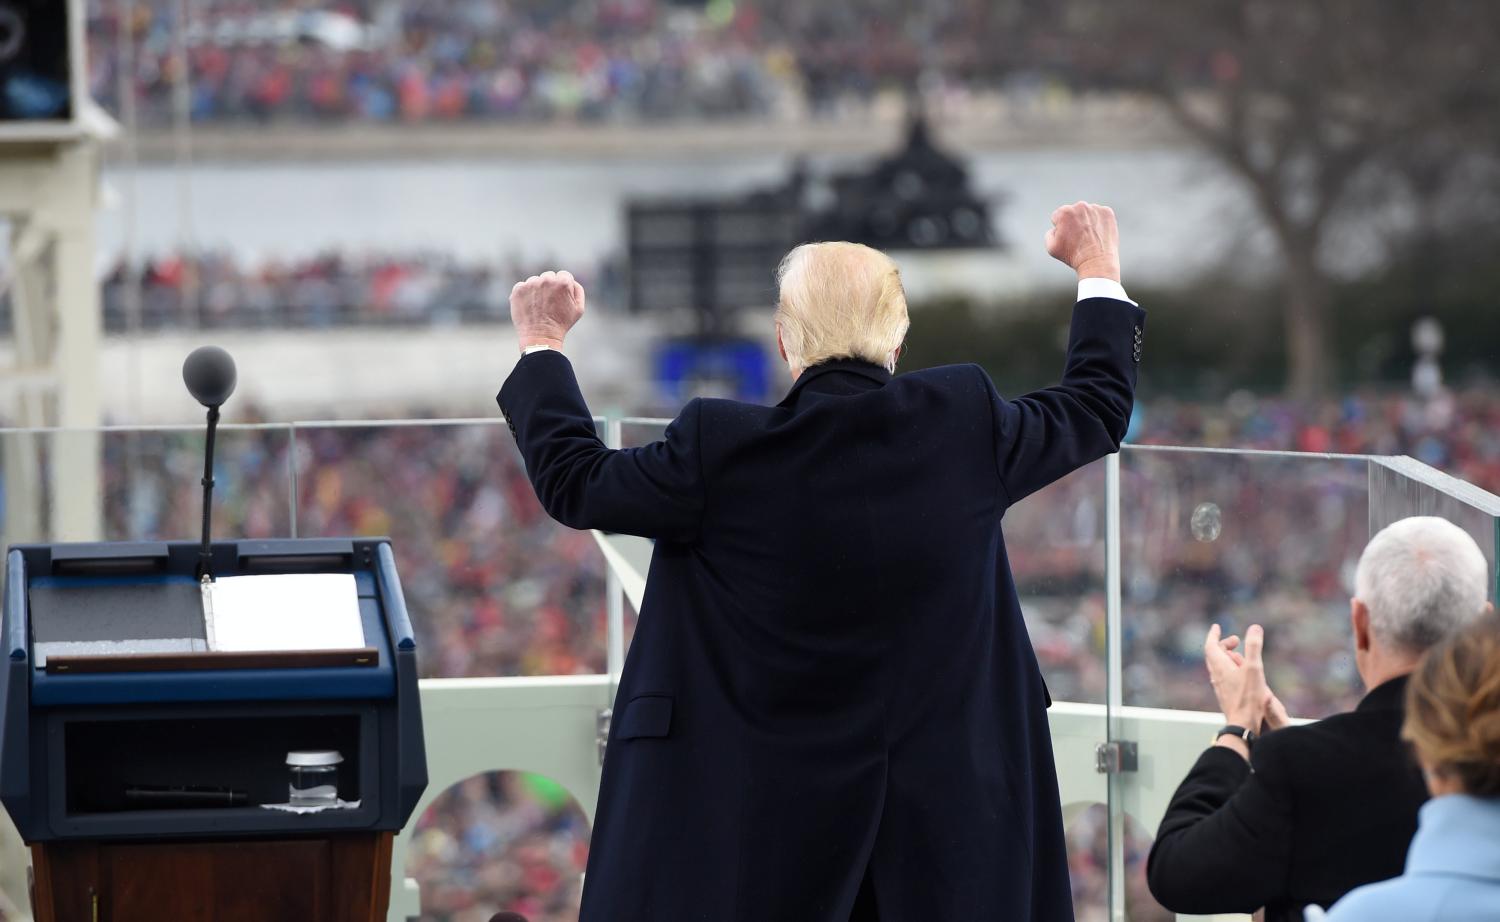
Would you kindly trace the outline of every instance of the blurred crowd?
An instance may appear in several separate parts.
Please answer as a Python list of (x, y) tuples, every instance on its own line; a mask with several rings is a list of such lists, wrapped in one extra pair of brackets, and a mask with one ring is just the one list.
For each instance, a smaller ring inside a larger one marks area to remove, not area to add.
[(415, 823), (406, 873), (421, 884), (423, 918), (445, 922), (487, 922), (496, 911), (518, 912), (533, 922), (576, 922), (591, 829), (581, 808), (567, 791), (544, 777), (516, 772), (498, 772), (470, 778), (439, 796)]
[[(1287, 706), (1300, 716), (1318, 717), (1352, 704), (1359, 697), (1347, 625), (1347, 607), (1353, 566), (1368, 534), (1368, 464), (1362, 460), (1293, 459), (1142, 448), (1121, 455), (1123, 682), (1126, 704), (1212, 711), (1215, 703), (1202, 664), (1202, 643), (1209, 624), (1218, 622), (1232, 633), (1252, 623), (1265, 624), (1268, 674)], [(1106, 685), (1104, 567), (1105, 471), (1102, 461), (1051, 487), (1007, 513), (1007, 544), (1031, 635), (1054, 698), (1102, 703)]]
[[(547, 268), (515, 258), (466, 262), (440, 252), (360, 253), (332, 251), (296, 260), (266, 260), (246, 263), (223, 252), (210, 251), (190, 256), (171, 254), (147, 260), (134, 269), (118, 261), (101, 282), (104, 327), (110, 331), (176, 329), (253, 329), (319, 327), (354, 324), (379, 325), (422, 325), (495, 321), (509, 317), (508, 294), (514, 281)], [(618, 292), (617, 275), (607, 271), (589, 279), (591, 302), (606, 303)], [(138, 304), (130, 299), (139, 291)]]
[[(1267, 667), (1273, 686), (1295, 715), (1316, 717), (1352, 706), (1359, 695), (1346, 622), (1353, 568), (1369, 534), (1370, 517), (1404, 509), (1407, 496), (1372, 488), (1368, 463), (1332, 454), (1407, 455), (1492, 492), (1500, 492), (1500, 399), (1488, 388), (1431, 395), (1358, 394), (1314, 406), (1238, 393), (1218, 405), (1159, 400), (1139, 406), (1128, 449), (1121, 457), (1124, 682), (1127, 704), (1212, 710), (1213, 697), (1203, 678), (1201, 647), (1208, 624), (1219, 621), (1231, 633), (1257, 622), (1267, 626)], [(1067, 700), (1102, 701), (1104, 688), (1103, 469), (1098, 463), (1053, 486), (1007, 514), (1008, 546), (1037, 648), (1055, 696)], [(1165, 450), (1159, 445), (1305, 452), (1297, 456)], [(1458, 522), (1492, 546), (1493, 525), (1476, 516)]]
[[(1074, 903), (1075, 922), (1110, 922), (1108, 861), (1109, 845), (1109, 818), (1105, 805), (1097, 804), (1081, 810), (1065, 830)], [(1128, 815), (1124, 817), (1125, 899), (1125, 918), (1133, 922), (1175, 922), (1177, 915), (1163, 909), (1150, 893), (1147, 884), (1145, 870), (1154, 830), (1142, 830), (1135, 820)]]
[[(586, 674), (604, 672), (604, 564), (591, 536), (556, 525), (541, 509), (502, 420), (490, 424), (297, 427), (225, 428), (216, 444), (216, 525), (220, 534), (259, 537), (292, 534), (292, 514), (297, 536), (390, 535), (421, 644), (421, 670), (427, 676)], [(104, 434), (104, 528), (107, 538), (147, 537), (185, 539), (192, 537), (200, 507), (201, 434), (154, 431), (134, 433), (114, 431)]]
[[(658, 119), (820, 113), (871, 100), (884, 89), (911, 87), (921, 75), (925, 90), (970, 83), (982, 57), (992, 63), (999, 51), (979, 37), (995, 15), (989, 4), (944, 0), (915, 4), (874, 0), (859, 5), (798, 3), (793, 0), (578, 0), (196, 0), (181, 35), (189, 74), (187, 105), (194, 120), (256, 120), (448, 122), (471, 119)], [(137, 0), (132, 4), (90, 0), (89, 41), (92, 91), (106, 107), (119, 112), (122, 87), (133, 86), (143, 120), (163, 122), (171, 116), (180, 67), (176, 0)]]
[(1236, 392), (1221, 402), (1182, 402), (1161, 398), (1148, 403), (1137, 421), (1130, 440), (1137, 444), (1167, 444), (1246, 449), (1289, 450), (1312, 453), (1408, 455), (1493, 492), (1500, 492), (1500, 402), (1492, 387), (1478, 386), (1455, 391), (1438, 389), (1429, 396), (1357, 392), (1313, 406)]
[[(1158, 401), (1143, 406), (1121, 463), (1125, 692), (1129, 704), (1194, 709), (1214, 707), (1200, 656), (1204, 632), (1214, 620), (1237, 632), (1253, 621), (1267, 627), (1266, 656), (1272, 685), (1295, 716), (1317, 717), (1351, 706), (1359, 696), (1346, 619), (1353, 565), (1368, 536), (1372, 497), (1367, 462), (1320, 455), (1243, 455), (1153, 447), (1171, 444), (1413, 455), (1489, 489), (1500, 488), (1500, 397), (1475, 389), (1432, 399), (1364, 394), (1313, 408), (1240, 394), (1217, 406)], [(391, 535), (419, 636), (422, 671), (427, 676), (594, 674), (605, 669), (605, 565), (590, 536), (557, 526), (541, 511), (503, 421), (492, 423), (239, 428), (221, 431), (218, 452), (220, 533), (260, 536), (297, 535)], [(468, 922), (508, 908), (541, 920), (573, 919), (588, 833), (576, 806), (536, 779), (505, 775), (474, 779), (447, 793), (421, 818), (410, 873), (422, 881), (428, 918)], [(1011, 509), (1006, 524), (1009, 552), (1032, 637), (1053, 695), (1060, 700), (1104, 700), (1104, 467), (1100, 461)], [(192, 538), (199, 509), (199, 433), (110, 433), (105, 436), (105, 526), (108, 537)], [(1097, 829), (1081, 819), (1074, 885), (1084, 906), (1102, 885), (1096, 860), (1084, 853)]]

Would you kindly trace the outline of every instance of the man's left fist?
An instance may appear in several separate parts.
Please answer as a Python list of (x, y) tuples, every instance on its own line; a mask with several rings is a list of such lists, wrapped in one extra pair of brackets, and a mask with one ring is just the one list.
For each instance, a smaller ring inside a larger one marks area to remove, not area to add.
[(1053, 226), (1046, 234), (1046, 247), (1048, 254), (1076, 270), (1079, 278), (1103, 278), (1120, 282), (1119, 236), (1116, 218), (1112, 209), (1106, 206), (1080, 201), (1074, 204), (1060, 207), (1053, 212), (1051, 218)]
[(516, 284), (510, 295), (511, 316), (519, 337), (521, 350), (536, 345), (545, 345), (561, 350), (566, 335), (585, 313), (585, 291), (568, 271), (548, 271)]

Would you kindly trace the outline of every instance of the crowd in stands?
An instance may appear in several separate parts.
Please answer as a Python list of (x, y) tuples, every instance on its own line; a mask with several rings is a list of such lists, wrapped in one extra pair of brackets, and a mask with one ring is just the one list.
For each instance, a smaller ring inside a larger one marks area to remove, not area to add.
[(496, 911), (520, 912), (531, 922), (576, 922), (591, 829), (582, 810), (565, 789), (541, 777), (508, 771), (472, 777), (444, 793), (416, 820), (406, 873), (421, 884), (423, 918), (448, 922), (487, 922)]
[[(339, 325), (421, 325), (497, 321), (508, 317), (507, 297), (514, 280), (541, 270), (518, 259), (466, 262), (441, 252), (355, 254), (332, 251), (297, 260), (267, 260), (248, 265), (226, 253), (211, 251), (188, 257), (170, 254), (145, 261), (132, 272), (124, 263), (117, 263), (101, 282), (104, 325), (110, 332), (192, 328), (211, 329), (318, 328)], [(613, 276), (606, 275), (590, 288), (596, 302), (607, 301), (613, 289)], [(130, 300), (134, 290), (140, 291), (138, 305)]]
[[(393, 539), (409, 605), (419, 625), (425, 676), (596, 674), (604, 669), (604, 565), (590, 535), (556, 525), (540, 508), (502, 421), (492, 425), (426, 425), (391, 427), (297, 427), (294, 440), (285, 428), (225, 430), (218, 436), (217, 519), (225, 533), (252, 537), (289, 534), (293, 505), (298, 536), (390, 535)], [(149, 432), (144, 434), (110, 433), (105, 438), (105, 530), (111, 536), (191, 537), (201, 498), (191, 467), (202, 441), (197, 434)]]
[[(1112, 917), (1109, 901), (1109, 817), (1107, 809), (1100, 803), (1081, 810), (1066, 828), (1070, 879), (1073, 892), (1075, 922), (1108, 922)], [(1149, 892), (1145, 875), (1146, 859), (1151, 843), (1151, 830), (1144, 829), (1128, 814), (1125, 818), (1125, 917), (1132, 922), (1175, 922), (1176, 915), (1163, 909)]]
[[(634, 0), (200, 0), (191, 4), (186, 39), (192, 119), (199, 121), (269, 120), (407, 122), (568, 119), (589, 120), (704, 118), (829, 111), (853, 100), (868, 100), (884, 88), (911, 86), (920, 73), (925, 83), (965, 83), (987, 50), (979, 36), (993, 14), (984, 5), (950, 0), (911, 3), (813, 4), (782, 0), (714, 0), (704, 3)], [(93, 96), (115, 112), (120, 108), (121, 40), (133, 36), (133, 86), (144, 121), (161, 123), (171, 118), (177, 71), (175, 0), (136, 0), (134, 23), (123, 22), (121, 4), (90, 0), (89, 34)]]
[[(1368, 537), (1370, 498), (1367, 466), (1363, 461), (1140, 450), (1122, 455), (1123, 566), (1125, 691), (1128, 704), (1211, 710), (1214, 701), (1200, 679), (1203, 626), (1217, 619), (1235, 631), (1256, 620), (1265, 624), (1278, 649), (1271, 661), (1273, 682), (1294, 714), (1316, 716), (1347, 707), (1357, 699), (1357, 681), (1346, 645), (1346, 613), (1353, 564)], [(1130, 442), (1143, 446), (1174, 445), (1410, 456), (1489, 490), (1500, 492), (1500, 402), (1489, 389), (1478, 388), (1425, 400), (1405, 395), (1356, 395), (1310, 408), (1291, 401), (1238, 394), (1221, 404), (1182, 403), (1165, 399), (1142, 404)], [(1010, 560), (1032, 622), (1032, 637), (1055, 696), (1068, 700), (1103, 701), (1103, 469), (1099, 463), (1060, 482), (1007, 514)], [(1212, 521), (1195, 528), (1195, 514)]]

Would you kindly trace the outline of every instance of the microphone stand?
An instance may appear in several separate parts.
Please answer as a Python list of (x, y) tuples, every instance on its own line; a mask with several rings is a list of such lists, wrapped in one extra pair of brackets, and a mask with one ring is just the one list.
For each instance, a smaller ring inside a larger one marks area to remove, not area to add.
[(220, 416), (220, 410), (217, 405), (208, 409), (204, 474), (201, 483), (203, 487), (202, 520), (202, 540), (197, 568), (197, 576), (201, 583), (212, 583), (211, 513), (212, 493), (215, 482), (213, 478), (213, 463), (216, 429)]

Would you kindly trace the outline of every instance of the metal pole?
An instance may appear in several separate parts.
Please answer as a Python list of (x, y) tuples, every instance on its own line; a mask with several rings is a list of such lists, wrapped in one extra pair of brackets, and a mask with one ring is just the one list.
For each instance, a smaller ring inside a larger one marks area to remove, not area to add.
[[(612, 567), (607, 567), (606, 584), (607, 612), (607, 667), (610, 678), (609, 698), (612, 703), (622, 672), (625, 655), (624, 644), (624, 601), (623, 590), (618, 576)], [(606, 420), (606, 445), (613, 449), (620, 449), (623, 443), (621, 421), (614, 416)]]
[(220, 417), (220, 410), (218, 406), (208, 408), (207, 415), (204, 473), (201, 481), (202, 489), (202, 506), (201, 513), (202, 533), (197, 571), (197, 575), (200, 580), (212, 580), (211, 518), (212, 514), (212, 498), (214, 483), (213, 466), (216, 430)]
[[(1120, 455), (1116, 452), (1105, 459), (1106, 487), (1106, 577), (1106, 706), (1107, 740), (1114, 741), (1121, 737), (1120, 727), (1123, 698), (1121, 526), (1121, 498)], [(1126, 781), (1126, 774), (1115, 770), (1108, 775), (1107, 809), (1109, 905), (1109, 918), (1115, 922), (1126, 922), (1123, 788)]]
[(297, 425), (294, 421), (288, 428), (287, 462), (289, 529), (290, 537), (295, 538), (299, 537), (298, 515), (297, 452), (298, 454)]

